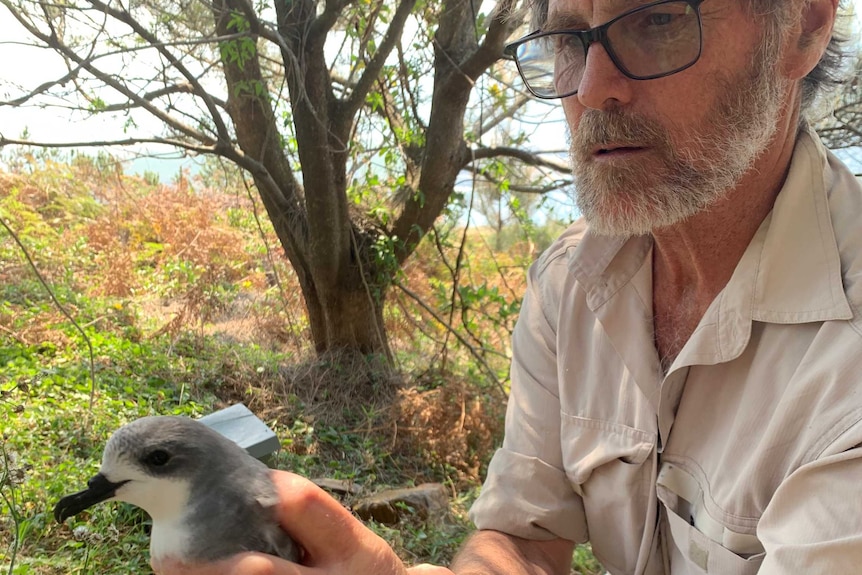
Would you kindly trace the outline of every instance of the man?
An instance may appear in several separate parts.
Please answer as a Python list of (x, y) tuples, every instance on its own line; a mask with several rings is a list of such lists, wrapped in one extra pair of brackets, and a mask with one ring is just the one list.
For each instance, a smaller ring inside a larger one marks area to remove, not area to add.
[(162, 565), (164, 573), (448, 575), (567, 575), (574, 545), (587, 541), (610, 574), (853, 574), (862, 570), (862, 265), (862, 189), (847, 169), (823, 149), (803, 117), (835, 53), (828, 52), (838, 0), (675, 0), (653, 3), (616, 0), (552, 0), (536, 8), (541, 32), (517, 41), (510, 49), (529, 88), (539, 97), (560, 97), (570, 128), (579, 204), (588, 225), (573, 225), (531, 268), (527, 293), (513, 341), (512, 385), (504, 445), (493, 458), (483, 490), (471, 513), (479, 529), (449, 568), (424, 565), (406, 569), (388, 546), (308, 482), (291, 474), (276, 474), (282, 497), (283, 526), (307, 550), (301, 566), (251, 554), (205, 569)]

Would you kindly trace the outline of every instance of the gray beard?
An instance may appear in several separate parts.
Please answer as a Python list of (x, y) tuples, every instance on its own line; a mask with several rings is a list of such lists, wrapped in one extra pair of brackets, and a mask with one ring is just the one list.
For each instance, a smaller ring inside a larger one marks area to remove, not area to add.
[[(773, 69), (777, 47), (765, 45), (753, 60), (755, 64), (737, 77), (720, 81), (716, 89), (724, 91), (704, 125), (692, 135), (684, 149), (674, 148), (667, 130), (655, 121), (627, 114), (617, 109), (608, 111), (586, 110), (571, 141), (570, 153), (574, 169), (578, 207), (593, 231), (600, 234), (629, 236), (645, 234), (655, 229), (676, 224), (714, 204), (736, 186), (766, 148), (776, 133), (783, 98), (787, 83)], [(592, 150), (603, 143), (626, 144), (648, 147), (660, 156), (660, 165), (650, 164), (648, 174), (643, 164), (601, 165), (592, 160)]]

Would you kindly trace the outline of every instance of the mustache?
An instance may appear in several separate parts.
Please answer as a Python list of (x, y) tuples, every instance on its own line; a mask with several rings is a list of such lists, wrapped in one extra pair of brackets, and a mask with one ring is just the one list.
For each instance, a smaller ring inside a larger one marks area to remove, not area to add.
[(596, 148), (611, 144), (622, 146), (633, 146), (657, 148), (672, 150), (668, 133), (659, 123), (644, 117), (616, 110), (605, 111), (589, 109), (584, 111), (577, 127), (572, 136), (571, 149), (573, 158), (578, 161), (585, 161), (589, 159)]

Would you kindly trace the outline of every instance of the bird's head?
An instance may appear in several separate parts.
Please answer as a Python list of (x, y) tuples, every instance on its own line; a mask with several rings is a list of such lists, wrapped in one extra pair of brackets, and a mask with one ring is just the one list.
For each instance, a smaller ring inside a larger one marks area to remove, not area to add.
[(106, 444), (99, 473), (88, 481), (87, 489), (61, 499), (54, 510), (57, 521), (62, 521), (100, 502), (115, 500), (127, 502), (142, 508), (156, 521), (175, 516), (184, 510), (189, 496), (190, 486), (200, 471), (205, 468), (207, 441), (189, 441), (190, 433), (200, 437), (202, 424), (180, 417), (146, 417), (135, 421), (117, 430)]

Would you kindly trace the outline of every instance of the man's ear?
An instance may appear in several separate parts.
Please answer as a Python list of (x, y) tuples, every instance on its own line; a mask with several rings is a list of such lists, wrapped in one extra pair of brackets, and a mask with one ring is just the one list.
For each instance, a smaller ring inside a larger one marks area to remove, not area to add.
[(804, 78), (818, 64), (830, 41), (836, 17), (839, 0), (801, 0), (802, 12), (788, 39), (789, 41), (785, 47), (784, 64), (785, 75), (792, 80), (798, 80)]

